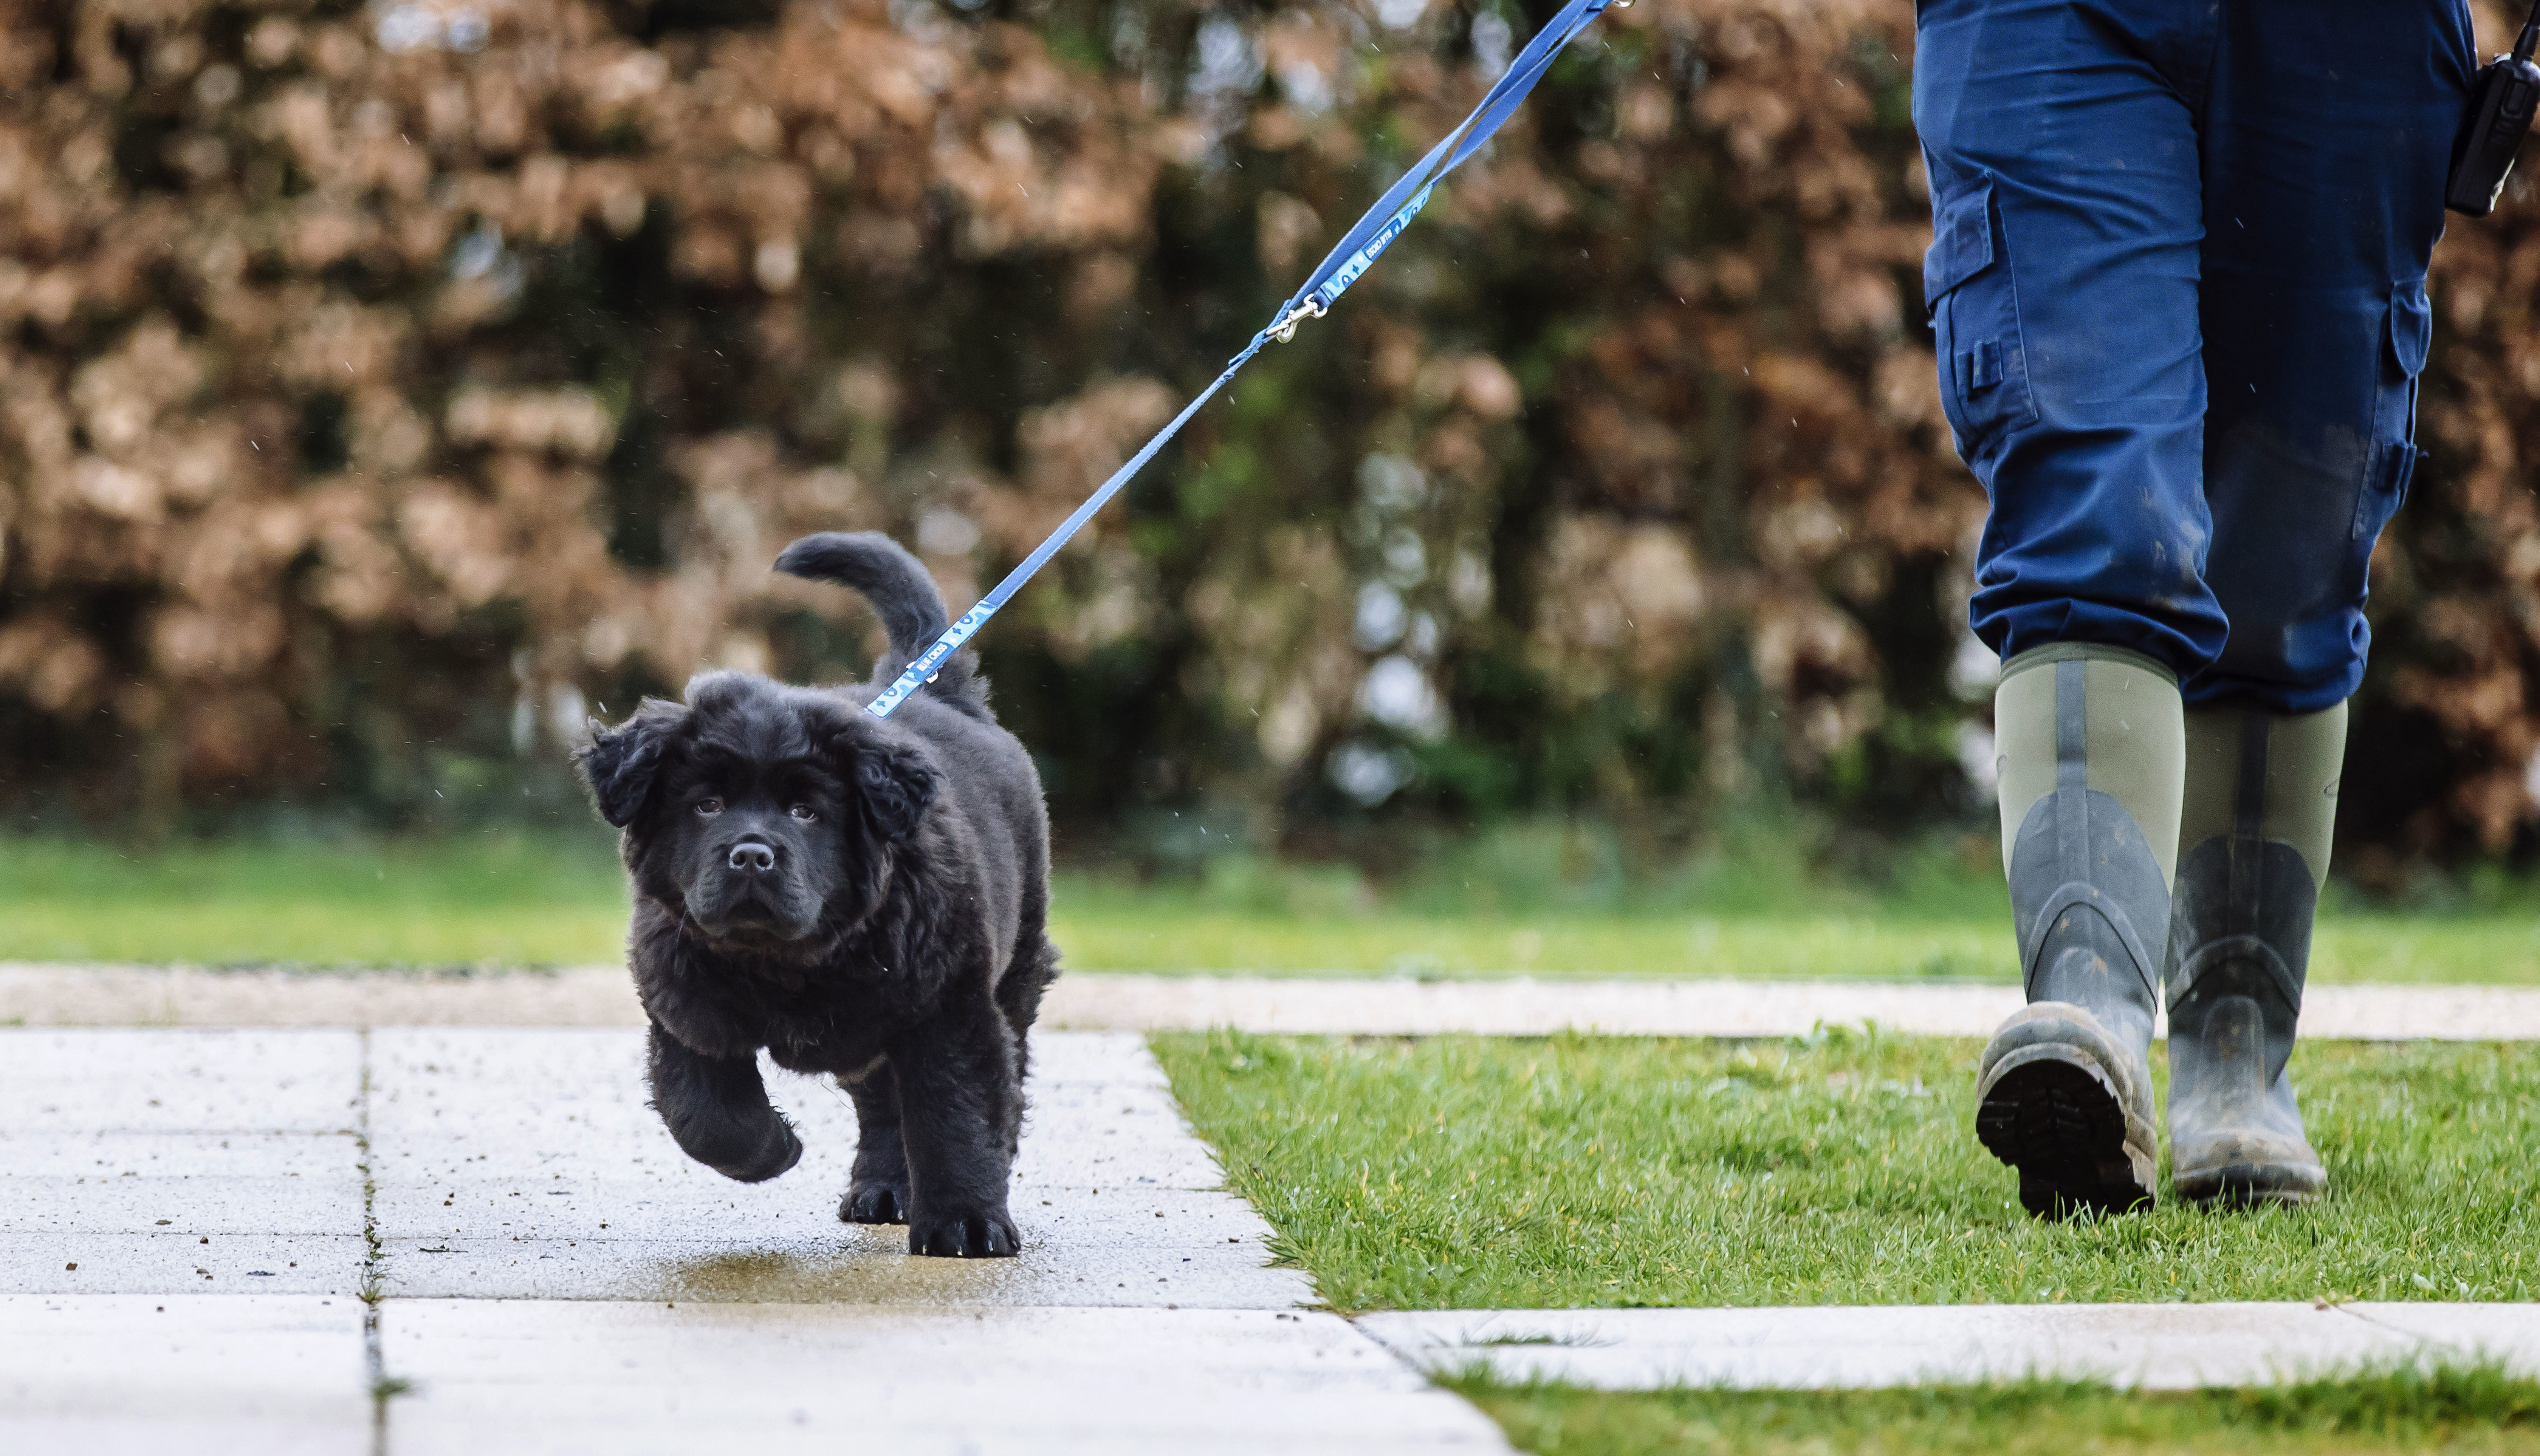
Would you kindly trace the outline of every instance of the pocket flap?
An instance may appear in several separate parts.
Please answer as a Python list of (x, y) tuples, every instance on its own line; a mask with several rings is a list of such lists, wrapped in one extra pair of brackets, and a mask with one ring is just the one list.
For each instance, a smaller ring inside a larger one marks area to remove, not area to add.
[(1991, 183), (1987, 180), (1938, 211), (1934, 239), (1925, 259), (1924, 284), (1927, 311), (1937, 305), (1946, 294), (1994, 263), (1995, 250), (1991, 218)]
[(2389, 317), (2390, 342), (2395, 357), (2407, 376), (2414, 378), (2422, 373), (2428, 358), (2432, 323), (2431, 309), (2423, 278), (2393, 285)]

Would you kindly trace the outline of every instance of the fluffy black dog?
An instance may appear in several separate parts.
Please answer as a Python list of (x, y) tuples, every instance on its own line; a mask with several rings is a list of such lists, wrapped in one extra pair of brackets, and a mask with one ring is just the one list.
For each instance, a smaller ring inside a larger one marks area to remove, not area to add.
[(618, 829), (635, 895), (629, 961), (651, 1022), (650, 1078), (656, 1109), (686, 1153), (736, 1180), (758, 1182), (790, 1170), (803, 1150), (793, 1129), (769, 1105), (754, 1058), (762, 1045), (787, 1070), (837, 1075), (856, 1105), (860, 1144), (839, 1215), (848, 1222), (907, 1222), (912, 1254), (1000, 1258), (1019, 1251), (1007, 1191), (1023, 1114), (1026, 1035), (1057, 960), (1045, 937), (1048, 851), (1041, 788), (1026, 752), (992, 717), (972, 654), (958, 654), (885, 722), (862, 709), (948, 627), (944, 601), (916, 559), (883, 535), (823, 533), (798, 540), (777, 559), (777, 570), (858, 589), (881, 611), (891, 649), (866, 685), (813, 691), (736, 671), (703, 674), (688, 683), (685, 705), (651, 699), (577, 756), (600, 815)]

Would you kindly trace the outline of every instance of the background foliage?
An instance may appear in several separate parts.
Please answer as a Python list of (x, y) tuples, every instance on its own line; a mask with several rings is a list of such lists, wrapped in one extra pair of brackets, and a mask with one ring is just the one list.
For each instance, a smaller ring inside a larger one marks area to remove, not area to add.
[[(422, 0), (409, 3), (0, 0), (0, 791), (24, 816), (166, 826), (236, 803), (343, 802), (391, 827), (554, 795), (554, 765), (585, 723), (717, 664), (836, 678), (869, 662), (874, 627), (840, 592), (771, 579), (765, 564), (799, 531), (873, 525), (919, 546), (958, 606), (1019, 556), (1234, 349), (1383, 182), (1460, 115), (1550, 5), (1507, 0), (1198, 6), (1156, 0)], [(1593, 808), (1662, 838), (1697, 833), (1736, 806), (1797, 798), (1871, 826), (1979, 814), (1987, 659), (1963, 638), (1965, 545), (1983, 509), (1940, 421), (1918, 287), (1929, 217), (1907, 107), (1913, 15), (1900, 0), (1647, 0), (1611, 15), (1335, 315), (1267, 355), (983, 640), (1004, 714), (1040, 755), (1060, 819), (1198, 852), (1205, 837), (1307, 850), (1376, 824)], [(2540, 528), (2523, 460), (2540, 445), (2540, 207), (2520, 181), (2496, 220), (2459, 226), (2437, 254), (2437, 335), (2417, 499), (2376, 561), (2377, 655), (2345, 797), (2360, 859), (2510, 846), (2532, 815)]]

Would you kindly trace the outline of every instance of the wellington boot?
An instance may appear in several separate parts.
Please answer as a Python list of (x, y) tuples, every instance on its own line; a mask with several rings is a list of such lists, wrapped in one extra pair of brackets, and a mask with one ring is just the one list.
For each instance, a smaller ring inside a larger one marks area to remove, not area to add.
[[(2200, 1203), (2304, 1204), (2325, 1190), (2326, 1172), (2306, 1138), (2287, 1067), (2294, 1041), (2316, 898), (2315, 878), (2296, 847), (2258, 834), (2258, 790), (2252, 790), (2237, 827), (2189, 849), (2179, 865), (2166, 984), (2171, 1071), (2168, 1115), (2174, 1185), (2180, 1197)], [(2245, 781), (2263, 785), (2265, 720), (2256, 719)]]
[(2133, 815), (2114, 797), (2085, 787), (2081, 661), (2056, 662), (2056, 787), (2029, 808), (2012, 842), (2009, 878), (2029, 1005), (2005, 1023), (1984, 1050), (1979, 1071), (1978, 1137), (1995, 1157), (2018, 1170), (2021, 1202), (2031, 1213), (2052, 1217), (2084, 1211), (2123, 1212), (2153, 1200), (2157, 1146), (2148, 1059), (2158, 970), (2149, 947), (2165, 944), (2169, 910), (2167, 876)]

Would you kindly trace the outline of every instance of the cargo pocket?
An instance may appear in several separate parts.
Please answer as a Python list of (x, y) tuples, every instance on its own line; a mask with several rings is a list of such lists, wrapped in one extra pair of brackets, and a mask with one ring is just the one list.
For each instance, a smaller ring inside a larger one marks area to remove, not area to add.
[(2400, 508), (2422, 452), (2414, 443), (2421, 375), (2428, 358), (2432, 317), (2423, 278), (2392, 285), (2370, 446), (2353, 519), (2353, 539), (2367, 542), (2374, 540)]
[(1971, 463), (2002, 431), (2034, 423), (2037, 417), (2030, 391), (2012, 269), (1994, 205), (1992, 184), (1989, 179), (1936, 210), (1935, 239), (1925, 261), (1925, 298), (1934, 329), (1942, 402), (1961, 457)]

